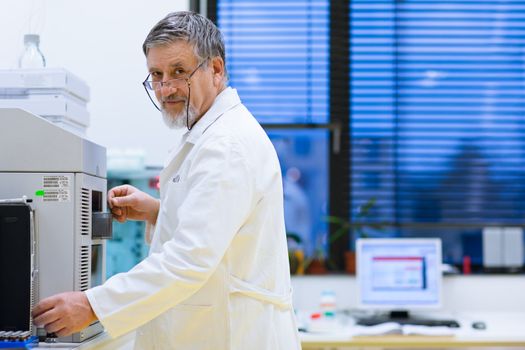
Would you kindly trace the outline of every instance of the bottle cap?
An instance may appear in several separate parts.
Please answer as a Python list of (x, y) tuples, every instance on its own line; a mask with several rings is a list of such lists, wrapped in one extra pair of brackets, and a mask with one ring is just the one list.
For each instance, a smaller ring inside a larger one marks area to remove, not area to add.
[(24, 37), (24, 44), (30, 43), (34, 43), (38, 45), (40, 40), (39, 39), (39, 35), (37, 34), (25, 34)]
[(322, 313), (312, 313), (310, 316), (311, 319), (320, 319), (322, 315), (320, 314)]

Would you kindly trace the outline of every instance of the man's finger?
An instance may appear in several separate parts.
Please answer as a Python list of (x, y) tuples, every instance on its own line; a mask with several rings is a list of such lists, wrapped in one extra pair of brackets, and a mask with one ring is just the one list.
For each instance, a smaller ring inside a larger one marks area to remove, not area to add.
[(111, 210), (112, 214), (112, 217), (119, 222), (121, 222), (121, 223), (126, 221), (126, 216), (123, 210), (121, 209), (113, 209)]
[(51, 309), (55, 306), (56, 302), (55, 298), (54, 297), (51, 297), (44, 299), (37, 304), (33, 310), (32, 315), (33, 313), (33, 317), (36, 317), (45, 312)]
[(62, 328), (62, 329), (56, 332), (56, 334), (58, 337), (62, 337), (67, 336), (73, 333), (70, 329), (66, 327), (67, 328)]
[(119, 222), (125, 221), (124, 220), (123, 216), (119, 215), (117, 215), (113, 214), (112, 216), (114, 220), (116, 220)]
[(124, 196), (128, 195), (128, 194), (130, 187), (129, 185), (120, 185), (122, 186), (118, 186), (111, 189), (108, 194), (108, 198), (110, 198)]
[(114, 207), (123, 207), (136, 205), (137, 201), (137, 199), (135, 195), (131, 194), (131, 195), (120, 197), (116, 197), (111, 199), (111, 201)]
[(115, 216), (120, 216), (124, 213), (122, 213), (122, 209), (118, 208), (114, 208), (112, 209), (111, 210), (112, 214)]
[(116, 197), (126, 196), (128, 193), (128, 186), (126, 185), (121, 185), (123, 186), (118, 186), (114, 188), (113, 188), (108, 192), (108, 196), (107, 197), (110, 208), (114, 207), (113, 206), (113, 202), (112, 199)]
[(60, 319), (48, 324), (44, 327), (47, 332), (50, 333), (57, 333), (65, 328), (64, 324), (63, 326), (63, 321)]
[(45, 326), (51, 323), (56, 321), (59, 318), (57, 312), (53, 309), (44, 313), (33, 319), (33, 323), (39, 327)]

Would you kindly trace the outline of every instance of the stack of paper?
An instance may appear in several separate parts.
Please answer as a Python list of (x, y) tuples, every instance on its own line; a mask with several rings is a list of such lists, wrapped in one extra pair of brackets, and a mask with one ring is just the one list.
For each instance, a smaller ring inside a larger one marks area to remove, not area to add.
[(455, 335), (456, 329), (448, 327), (434, 326), (407, 325), (403, 325), (394, 322), (387, 322), (389, 323), (384, 323), (373, 326), (356, 326), (352, 328), (352, 336), (362, 336), (385, 335), (393, 334), (406, 335), (414, 335), (437, 336), (451, 336)]

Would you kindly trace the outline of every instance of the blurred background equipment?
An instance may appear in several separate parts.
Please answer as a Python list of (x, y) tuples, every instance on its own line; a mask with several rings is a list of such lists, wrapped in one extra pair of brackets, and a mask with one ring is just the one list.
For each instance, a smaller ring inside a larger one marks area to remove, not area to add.
[(34, 68), (36, 69), (22, 69), (0, 70), (0, 108), (21, 108), (47, 119), (65, 129), (82, 136), (86, 136), (86, 130), (90, 123), (89, 113), (86, 108), (90, 97), (90, 89), (86, 83), (65, 69)]

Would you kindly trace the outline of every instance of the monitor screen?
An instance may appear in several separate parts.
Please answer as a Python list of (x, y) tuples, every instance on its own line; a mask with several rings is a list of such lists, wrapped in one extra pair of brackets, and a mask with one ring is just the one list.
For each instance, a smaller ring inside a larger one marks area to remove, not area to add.
[(441, 285), (442, 277), (441, 266), (442, 262), (441, 251), (441, 239), (427, 238), (422, 239), (390, 238), (388, 239), (358, 239), (357, 244), (357, 263), (358, 303), (360, 308), (389, 310), (396, 309), (406, 310), (414, 309), (437, 308), (441, 306)]

